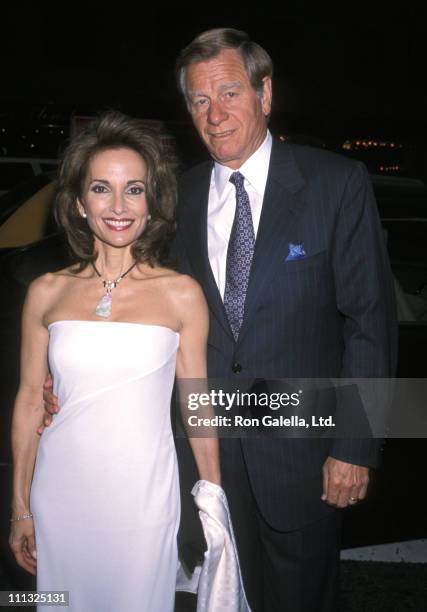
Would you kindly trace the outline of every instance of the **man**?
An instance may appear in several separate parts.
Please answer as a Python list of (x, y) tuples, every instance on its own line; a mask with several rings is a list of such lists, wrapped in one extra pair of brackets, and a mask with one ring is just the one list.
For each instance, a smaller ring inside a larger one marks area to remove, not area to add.
[[(208, 376), (218, 378), (387, 377), (393, 374), (396, 355), (396, 332), (391, 277), (374, 199), (364, 165), (327, 152), (273, 142), (267, 126), (272, 100), (272, 64), (269, 55), (242, 32), (231, 29), (217, 29), (202, 33), (180, 53), (177, 63), (178, 80), (195, 127), (213, 159), (188, 171), (180, 183), (177, 241), (182, 270), (194, 276), (203, 287), (210, 309), (210, 331), (208, 347)], [(231, 511), (247, 595), (253, 610), (325, 611), (335, 609), (340, 528), (338, 508), (343, 508), (365, 498), (368, 481), (368, 467), (376, 465), (378, 445), (366, 439), (261, 439), (222, 440), (222, 476)]]
[[(273, 142), (267, 126), (272, 100), (272, 64), (269, 55), (242, 32), (231, 29), (217, 29), (202, 33), (180, 53), (177, 63), (177, 76), (193, 121), (213, 160), (194, 167), (180, 181), (177, 244), (181, 270), (190, 274), (202, 285), (210, 308), (210, 332), (208, 346), (208, 371), (210, 378), (288, 378), (387, 377), (393, 374), (396, 354), (395, 345), (394, 301), (390, 272), (373, 195), (364, 165), (327, 152)], [(340, 539), (339, 509), (365, 498), (368, 481), (368, 467), (377, 464), (377, 444), (364, 439), (262, 439), (222, 440), (222, 477), (230, 506), (247, 596), (253, 611), (321, 612), (335, 609)], [(183, 518), (189, 520), (185, 506), (192, 483), (185, 443), (178, 444), (183, 480)]]

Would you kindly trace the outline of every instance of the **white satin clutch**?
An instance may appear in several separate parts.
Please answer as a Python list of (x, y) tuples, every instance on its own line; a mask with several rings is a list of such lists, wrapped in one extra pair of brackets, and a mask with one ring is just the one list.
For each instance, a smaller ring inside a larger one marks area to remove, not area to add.
[(178, 569), (176, 590), (197, 593), (197, 612), (250, 612), (243, 585), (235, 540), (226, 495), (221, 487), (207, 481), (201, 480), (195, 484), (192, 491), (199, 514), (207, 544), (207, 548), (202, 565), (196, 567), (193, 574), (188, 575), (180, 563)]

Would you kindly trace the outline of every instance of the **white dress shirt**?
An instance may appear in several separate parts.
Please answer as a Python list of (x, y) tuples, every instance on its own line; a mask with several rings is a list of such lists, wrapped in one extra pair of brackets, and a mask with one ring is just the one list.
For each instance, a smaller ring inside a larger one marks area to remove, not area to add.
[[(228, 244), (234, 219), (236, 206), (236, 191), (234, 185), (228, 181), (232, 173), (237, 171), (215, 162), (211, 178), (208, 206), (208, 255), (213, 274), (222, 297), (224, 296), (226, 277), (226, 263)], [(268, 130), (266, 137), (262, 144), (238, 170), (244, 177), (244, 186), (249, 196), (255, 237), (257, 236), (268, 172), (272, 145), (272, 136)]]

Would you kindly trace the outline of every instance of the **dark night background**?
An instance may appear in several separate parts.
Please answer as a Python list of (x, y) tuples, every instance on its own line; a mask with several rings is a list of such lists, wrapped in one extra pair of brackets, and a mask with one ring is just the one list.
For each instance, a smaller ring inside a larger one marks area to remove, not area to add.
[(343, 15), (328, 16), (325, 11), (318, 17), (299, 3), (299, 9), (265, 10), (234, 7), (226, 10), (210, 5), (189, 9), (184, 5), (170, 9), (165, 6), (131, 5), (125, 2), (110, 8), (104, 3), (90, 1), (84, 8), (74, 3), (58, 3), (54, 5), (19, 2), (3, 10), (0, 42), (1, 58), (0, 111), (26, 114), (37, 105), (48, 105), (47, 110), (62, 112), (62, 120), (72, 111), (82, 114), (112, 107), (141, 117), (187, 122), (187, 114), (174, 82), (173, 67), (176, 53), (199, 32), (212, 27), (229, 26), (245, 30), (271, 53), (275, 66), (272, 130), (282, 132), (290, 130), (324, 139), (354, 137), (398, 138), (410, 142), (419, 142), (424, 138), (426, 124), (427, 94), (424, 61), (427, 33), (426, 10), (420, 9), (400, 8), (354, 15), (351, 7), (343, 10)]

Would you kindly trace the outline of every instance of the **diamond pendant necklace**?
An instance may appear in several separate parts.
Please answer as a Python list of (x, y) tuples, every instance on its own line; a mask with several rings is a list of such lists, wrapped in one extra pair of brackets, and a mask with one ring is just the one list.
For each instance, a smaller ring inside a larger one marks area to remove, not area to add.
[(97, 275), (101, 280), (106, 291), (98, 303), (95, 310), (95, 315), (102, 317), (110, 317), (112, 310), (112, 290), (116, 288), (120, 281), (135, 267), (137, 262), (135, 262), (122, 274), (118, 278), (114, 280), (106, 280), (102, 278), (94, 263), (91, 262), (92, 267)]

